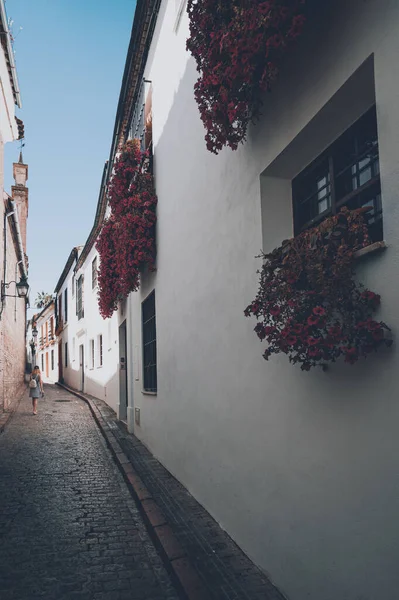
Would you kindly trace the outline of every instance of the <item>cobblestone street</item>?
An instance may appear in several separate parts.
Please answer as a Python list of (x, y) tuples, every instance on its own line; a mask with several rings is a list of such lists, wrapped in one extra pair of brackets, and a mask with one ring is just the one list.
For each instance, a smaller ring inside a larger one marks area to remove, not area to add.
[(60, 388), (46, 386), (44, 399), (39, 401), (37, 417), (32, 415), (31, 403), (26, 394), (0, 437), (0, 596), (1, 600), (32, 600), (39, 597), (48, 600), (121, 600), (125, 599), (177, 600), (178, 596), (152, 543), (136, 506), (86, 404)]

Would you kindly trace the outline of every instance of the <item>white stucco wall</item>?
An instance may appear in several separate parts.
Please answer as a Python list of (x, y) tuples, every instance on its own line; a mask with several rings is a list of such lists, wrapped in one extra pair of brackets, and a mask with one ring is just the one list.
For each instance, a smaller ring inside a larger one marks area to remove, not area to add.
[[(396, 559), (399, 554), (399, 524), (396, 516), (399, 487), (397, 349), (382, 353), (354, 367), (336, 365), (327, 372), (302, 373), (281, 356), (266, 363), (262, 357), (262, 346), (253, 332), (254, 321), (243, 318), (243, 310), (256, 294), (259, 249), (269, 250), (293, 234), (291, 204), (287, 200), (286, 181), (319, 152), (320, 137), (325, 136), (337, 137), (350, 114), (362, 105), (362, 96), (341, 105), (339, 96), (330, 115), (325, 108), (336, 93), (372, 54), (374, 63), (386, 253), (372, 258), (362, 268), (362, 278), (382, 296), (381, 318), (397, 330), (399, 325), (397, 272), (399, 256), (397, 188), (399, 183), (399, 79), (396, 75), (399, 52), (399, 2), (393, 0), (323, 3), (324, 16), (318, 27), (308, 31), (291, 54), (271, 95), (266, 98), (262, 121), (250, 130), (247, 143), (234, 153), (227, 149), (216, 157), (206, 151), (203, 131), (192, 90), (196, 78), (195, 65), (184, 51), (188, 31), (186, 14), (175, 34), (174, 3), (163, 1), (145, 77), (152, 81), (155, 172), (158, 197), (157, 273), (144, 278), (142, 289), (130, 298), (132, 360), (130, 428), (134, 406), (141, 409), (141, 426), (134, 431), (173, 474), (177, 476), (243, 548), (292, 600), (396, 600), (399, 581)], [(156, 286), (158, 369), (158, 394), (152, 397), (141, 393), (141, 300)], [(319, 133), (310, 129), (311, 138), (297, 137), (324, 106)], [(295, 139), (297, 146), (294, 163), (287, 157), (273, 162)]]
[[(68, 327), (67, 335), (71, 356), (69, 369), (64, 369), (64, 381), (75, 388), (80, 390), (79, 346), (84, 345), (84, 392), (104, 400), (117, 412), (119, 400), (119, 373), (118, 369), (119, 357), (118, 334), (118, 316), (117, 312), (109, 320), (104, 320), (98, 312), (98, 287), (92, 288), (92, 262), (97, 254), (94, 246), (81, 267), (75, 274), (75, 293), (73, 299), (71, 286), (72, 274), (72, 269), (68, 279), (69, 290), (68, 295), (71, 318)], [(76, 313), (76, 282), (82, 273), (84, 277), (84, 317), (78, 321)], [(102, 334), (103, 356), (103, 364), (99, 365), (99, 338)], [(94, 340), (94, 367), (91, 358), (91, 340)], [(64, 331), (64, 342), (66, 340)]]

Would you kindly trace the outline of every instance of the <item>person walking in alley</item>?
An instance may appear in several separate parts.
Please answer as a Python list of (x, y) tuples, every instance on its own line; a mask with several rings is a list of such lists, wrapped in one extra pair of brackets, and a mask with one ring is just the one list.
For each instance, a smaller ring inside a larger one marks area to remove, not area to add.
[(41, 374), (39, 366), (35, 366), (32, 372), (30, 377), (29, 388), (30, 388), (29, 395), (32, 399), (33, 414), (37, 416), (37, 401), (39, 397), (43, 396), (43, 386)]

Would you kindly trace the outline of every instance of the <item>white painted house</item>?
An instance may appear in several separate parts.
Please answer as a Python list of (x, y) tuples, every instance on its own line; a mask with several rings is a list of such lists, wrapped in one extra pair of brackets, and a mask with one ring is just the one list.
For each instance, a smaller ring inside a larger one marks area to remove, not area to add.
[(41, 369), (42, 379), (44, 383), (53, 384), (58, 381), (58, 347), (56, 337), (56, 326), (55, 301), (51, 300), (47, 305), (45, 305), (39, 314), (35, 316), (35, 323), (38, 333), (38, 341), (35, 359), (37, 365)]
[[(399, 78), (396, 71), (399, 52), (399, 3), (395, 0), (361, 0), (309, 3), (310, 16), (306, 32), (286, 60), (272, 93), (265, 98), (263, 118), (249, 129), (247, 142), (235, 152), (224, 150), (217, 157), (206, 151), (203, 128), (192, 92), (197, 76), (194, 62), (184, 47), (189, 34), (187, 14), (180, 11), (184, 2), (138, 2), (118, 110), (111, 161), (122, 141), (143, 131), (137, 116), (142, 114), (150, 87), (152, 96), (152, 137), (158, 208), (156, 273), (143, 276), (141, 290), (128, 298), (128, 426), (211, 513), (255, 562), (266, 571), (289, 599), (305, 600), (397, 600), (399, 584), (399, 524), (397, 513), (399, 491), (398, 394), (399, 355), (395, 347), (353, 367), (338, 363), (327, 372), (303, 373), (281, 356), (265, 362), (251, 322), (242, 312), (257, 292), (260, 249), (271, 250), (294, 235), (293, 180), (318, 158), (332, 155), (343, 139), (355, 139), (360, 130), (379, 151), (366, 179), (360, 182), (358, 202), (374, 202), (377, 237), (386, 241), (387, 251), (367, 258), (359, 269), (359, 276), (382, 297), (381, 317), (397, 332), (399, 326), (397, 268), (399, 257), (398, 165), (399, 149)], [(99, 332), (82, 320), (80, 340), (84, 340), (85, 356)], [(95, 254), (91, 251), (75, 275), (85, 277), (85, 294), (90, 294), (90, 263)], [(143, 331), (156, 359), (146, 364)], [(325, 208), (321, 197), (312, 218)], [(117, 400), (107, 393), (106, 400), (115, 407)], [(103, 392), (92, 383), (91, 393)], [(361, 159), (354, 157), (356, 170)]]

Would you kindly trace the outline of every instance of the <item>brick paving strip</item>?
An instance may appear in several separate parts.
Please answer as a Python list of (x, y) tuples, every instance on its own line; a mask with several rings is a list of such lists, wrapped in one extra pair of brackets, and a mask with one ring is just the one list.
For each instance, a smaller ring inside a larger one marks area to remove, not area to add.
[(66, 386), (61, 386), (87, 403), (138, 505), (149, 532), (175, 582), (188, 600), (284, 600), (284, 597), (220, 527), (209, 514), (148, 450), (136, 436), (127, 432), (126, 426), (118, 420), (114, 411), (103, 401), (89, 395), (80, 393)]

